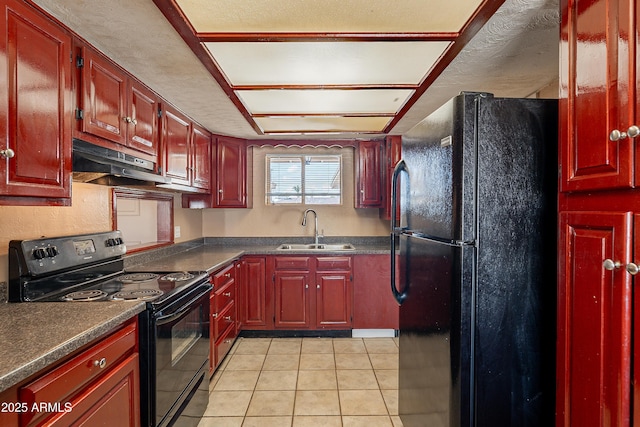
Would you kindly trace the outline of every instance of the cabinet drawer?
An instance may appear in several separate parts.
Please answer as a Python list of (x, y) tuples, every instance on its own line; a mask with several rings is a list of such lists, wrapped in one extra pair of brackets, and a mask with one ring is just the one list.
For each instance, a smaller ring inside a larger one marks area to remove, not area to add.
[(275, 258), (274, 263), (275, 269), (280, 270), (289, 270), (293, 269), (308, 270), (310, 269), (310, 257), (296, 256), (287, 256), (285, 257), (279, 256)]
[[(36, 380), (20, 388), (19, 393), (20, 402), (26, 402), (30, 408), (34, 402), (66, 402), (72, 396), (96, 378), (111, 370), (118, 362), (125, 359), (127, 355), (134, 353), (137, 341), (136, 323), (131, 323), (107, 338)], [(23, 414), (30, 417), (36, 414)]]
[(214, 317), (214, 339), (218, 339), (222, 332), (226, 330), (230, 325), (235, 325), (236, 319), (236, 314), (235, 305), (232, 301), (230, 304), (225, 307), (218, 313), (213, 315)]
[(223, 269), (213, 274), (213, 281), (214, 291), (224, 286), (229, 282), (235, 278), (235, 264), (233, 263)]
[(235, 281), (232, 280), (225, 284), (225, 286), (215, 290), (214, 295), (215, 300), (214, 305), (215, 312), (218, 313), (227, 306), (230, 302), (235, 300), (235, 296), (236, 290)]
[(216, 342), (215, 347), (215, 365), (218, 366), (222, 360), (232, 347), (235, 339), (237, 335), (236, 328), (232, 326), (225, 330)]
[(330, 256), (326, 257), (316, 257), (316, 270), (322, 271), (329, 270), (351, 270), (351, 257), (337, 256)]

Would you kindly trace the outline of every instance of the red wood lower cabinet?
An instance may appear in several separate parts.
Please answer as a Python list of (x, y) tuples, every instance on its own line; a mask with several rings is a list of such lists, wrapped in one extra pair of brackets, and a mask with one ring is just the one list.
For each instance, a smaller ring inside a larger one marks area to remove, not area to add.
[(399, 307), (392, 295), (390, 285), (390, 255), (354, 255), (354, 302), (353, 329), (399, 329)]
[(99, 340), (55, 367), (47, 369), (26, 381), (0, 393), (0, 403), (7, 405), (12, 403), (23, 405), (18, 412), (16, 407), (3, 406), (0, 416), (0, 426), (33, 426), (37, 425), (58, 426), (80, 425), (87, 426), (102, 426), (106, 425), (131, 426), (140, 426), (140, 378), (137, 318), (130, 321), (105, 338)]
[[(632, 217), (631, 212), (565, 212), (560, 214), (560, 257), (558, 306), (557, 413), (556, 427), (582, 426), (629, 426), (631, 410), (632, 278), (623, 268), (631, 261)], [(612, 270), (605, 269), (605, 260), (610, 260), (614, 266)]]
[(311, 275), (309, 271), (276, 271), (274, 276), (275, 312), (275, 318), (274, 325), (276, 328), (289, 329), (308, 329), (312, 327), (311, 318), (310, 290), (309, 287)]
[(240, 289), (239, 321), (242, 329), (273, 329), (273, 318), (272, 299), (270, 290), (267, 286), (266, 257), (261, 256), (245, 256), (242, 260), (242, 279)]

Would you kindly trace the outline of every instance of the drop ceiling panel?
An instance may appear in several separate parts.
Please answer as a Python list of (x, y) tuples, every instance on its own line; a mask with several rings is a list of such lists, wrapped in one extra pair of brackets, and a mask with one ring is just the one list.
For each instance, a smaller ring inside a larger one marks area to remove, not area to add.
[(415, 91), (403, 89), (373, 89), (351, 90), (346, 89), (326, 90), (317, 90), (311, 89), (303, 90), (272, 89), (274, 90), (242, 90), (236, 92), (251, 114), (352, 114), (356, 113), (371, 114), (395, 114)]
[(256, 117), (254, 119), (264, 133), (272, 134), (275, 133), (288, 133), (295, 132), (299, 133), (352, 132), (368, 133), (381, 132), (387, 125), (391, 119), (390, 117), (353, 117), (331, 116), (320, 116), (318, 117)]
[(184, 13), (197, 33), (271, 33), (275, 32), (288, 33), (321, 33), (326, 32), (349, 33), (413, 33), (458, 32), (481, 4), (483, 0), (395, 0), (391, 2), (387, 0), (273, 0), (267, 1), (245, 0), (177, 0), (176, 2)]
[(443, 41), (383, 42), (209, 42), (204, 44), (233, 86), (260, 85), (348, 85), (419, 84), (451, 43)]

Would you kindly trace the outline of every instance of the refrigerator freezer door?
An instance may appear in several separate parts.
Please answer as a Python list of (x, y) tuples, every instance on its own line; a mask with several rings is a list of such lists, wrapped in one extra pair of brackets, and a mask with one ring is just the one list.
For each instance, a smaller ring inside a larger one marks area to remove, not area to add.
[(401, 256), (399, 263), (400, 286), (407, 295), (400, 312), (399, 400), (399, 414), (405, 427), (443, 427), (468, 425), (471, 418), (470, 407), (472, 389), (470, 385), (471, 358), (469, 352), (471, 336), (472, 313), (469, 289), (472, 281), (474, 248), (448, 245), (433, 241), (401, 235), (399, 239)]

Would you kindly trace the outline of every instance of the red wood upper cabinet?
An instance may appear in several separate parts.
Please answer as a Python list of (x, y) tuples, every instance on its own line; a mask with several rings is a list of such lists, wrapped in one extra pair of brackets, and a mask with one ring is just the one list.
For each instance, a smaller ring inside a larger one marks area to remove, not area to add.
[(356, 208), (379, 208), (383, 207), (383, 187), (382, 150), (383, 146), (380, 141), (359, 141), (356, 153), (357, 160), (356, 165)]
[(80, 107), (75, 116), (80, 120), (82, 132), (122, 145), (153, 156), (158, 155), (158, 98), (152, 91), (129, 75), (110, 60), (88, 46), (82, 46), (80, 55), (75, 61), (80, 70)]
[[(21, 1), (3, 0), (0, 4), (2, 8), (0, 51), (1, 82), (0, 87), (0, 197), (0, 204), (39, 204), (70, 205), (71, 187), (71, 142), (73, 105), (72, 98), (71, 36), (67, 32)], [(18, 196), (12, 199), (3, 196)]]
[[(401, 136), (397, 135), (387, 136), (384, 143), (384, 165), (383, 169), (384, 173), (383, 182), (383, 207), (380, 211), (380, 218), (390, 220), (391, 218), (391, 183), (393, 171), (395, 167), (401, 158)], [(399, 219), (399, 211), (397, 216)]]
[(161, 136), (163, 151), (163, 162), (164, 168), (163, 172), (165, 176), (171, 178), (173, 186), (181, 185), (187, 187), (191, 184), (190, 144), (191, 128), (191, 123), (187, 117), (175, 109), (168, 105), (162, 105), (162, 132)]
[(631, 345), (632, 295), (631, 276), (624, 268), (631, 261), (632, 219), (631, 213), (587, 212), (563, 212), (560, 217), (560, 252), (566, 255), (560, 258), (558, 300), (557, 398), (556, 427), (581, 426), (629, 426), (631, 411)]
[(188, 192), (209, 192), (211, 187), (211, 134), (205, 129), (190, 121), (188, 117), (169, 105), (164, 103), (161, 107), (162, 111), (161, 130), (161, 141), (164, 169), (163, 174), (172, 180), (171, 184), (160, 186)]
[(197, 188), (209, 191), (211, 187), (212, 169), (211, 171), (212, 155), (212, 136), (208, 131), (194, 123), (192, 125), (191, 148), (191, 159), (190, 157), (192, 177), (191, 175), (191, 186)]
[(216, 166), (216, 180), (215, 207), (248, 207), (251, 202), (248, 196), (247, 175), (247, 149), (245, 140), (223, 137), (217, 137)]
[[(639, 182), (640, 178), (634, 178), (634, 145), (640, 124), (636, 115), (637, 74), (634, 68), (636, 51), (636, 28), (631, 27), (636, 21), (632, 15), (636, 8), (634, 0), (561, 0), (562, 16), (560, 54), (561, 59), (560, 82), (560, 137), (562, 173), (561, 191), (571, 191), (634, 187)], [(640, 153), (635, 154), (640, 162)]]

